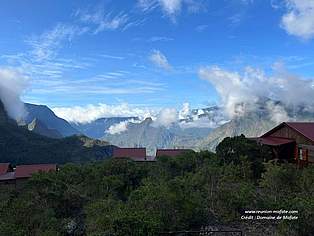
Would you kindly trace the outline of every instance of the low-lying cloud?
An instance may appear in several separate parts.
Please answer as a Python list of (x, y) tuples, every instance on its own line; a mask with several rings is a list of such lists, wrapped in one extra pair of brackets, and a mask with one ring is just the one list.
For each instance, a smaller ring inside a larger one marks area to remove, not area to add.
[(112, 135), (117, 134), (123, 133), (121, 132), (127, 131), (128, 127), (128, 124), (131, 123), (137, 123), (141, 122), (139, 120), (131, 119), (129, 120), (123, 121), (119, 123), (113, 125), (108, 128), (109, 129), (104, 132)]
[(58, 116), (65, 119), (70, 122), (79, 123), (88, 123), (100, 118), (109, 117), (138, 117), (139, 119), (143, 119), (154, 116), (155, 112), (154, 109), (134, 107), (129, 105), (125, 103), (118, 105), (110, 105), (101, 103), (97, 105), (78, 106), (70, 107), (56, 107), (52, 109), (55, 113)]
[(227, 116), (230, 118), (243, 115), (251, 111), (255, 111), (258, 107), (259, 103), (270, 101), (278, 101), (282, 104), (281, 108), (272, 104), (268, 104), (269, 110), (276, 111), (281, 114), (280, 118), (273, 116), (275, 120), (282, 120), (285, 115), (283, 111), (283, 107), (292, 107), (303, 106), (309, 109), (313, 110), (314, 106), (314, 79), (305, 79), (291, 74), (286, 71), (282, 65), (278, 64), (274, 66), (272, 75), (268, 75), (262, 70), (250, 67), (245, 68), (243, 72), (228, 71), (216, 66), (208, 67), (203, 67), (199, 69), (199, 74), (200, 78), (209, 81), (215, 88), (220, 98), (223, 107)]
[(0, 68), (0, 98), (7, 112), (10, 117), (16, 120), (20, 120), (24, 117), (25, 113), (24, 104), (20, 98), (23, 93), (27, 87), (29, 79), (19, 71), (15, 69), (7, 68)]
[(163, 108), (158, 114), (156, 118), (153, 123), (154, 126), (159, 126), (170, 127), (170, 126), (178, 121), (178, 111), (174, 108)]

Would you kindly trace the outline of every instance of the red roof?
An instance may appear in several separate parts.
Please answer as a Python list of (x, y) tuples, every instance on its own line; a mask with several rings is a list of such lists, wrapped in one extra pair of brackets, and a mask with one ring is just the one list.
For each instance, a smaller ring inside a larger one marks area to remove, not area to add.
[(314, 142), (314, 122), (283, 122), (281, 124), (269, 131), (265, 134), (260, 137), (265, 137), (271, 134), (284, 126), (287, 126), (296, 131), (300, 134), (304, 136), (306, 138)]
[(188, 149), (157, 149), (156, 156), (157, 157), (163, 156), (167, 156), (174, 157), (180, 155), (189, 151), (192, 151)]
[(4, 175), (5, 174), (9, 171), (10, 163), (0, 163), (0, 175)]
[(307, 138), (314, 142), (314, 122), (286, 122), (286, 125), (300, 133)]
[(258, 142), (263, 144), (273, 146), (277, 146), (290, 143), (294, 143), (295, 141), (290, 139), (274, 137), (263, 137), (256, 140), (258, 141)]
[(32, 174), (39, 172), (43, 172), (56, 171), (56, 164), (38, 164), (34, 165), (22, 165), (16, 166), (15, 175), (16, 178), (26, 178), (31, 177)]
[(115, 148), (113, 152), (113, 157), (116, 158), (146, 158), (146, 148)]

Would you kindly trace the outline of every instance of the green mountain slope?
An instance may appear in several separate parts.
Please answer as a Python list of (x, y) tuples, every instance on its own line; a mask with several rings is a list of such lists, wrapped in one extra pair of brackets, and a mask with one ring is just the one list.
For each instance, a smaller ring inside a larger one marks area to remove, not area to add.
[(78, 163), (87, 161), (104, 159), (111, 156), (113, 147), (106, 142), (91, 139), (84, 136), (73, 136), (61, 139), (52, 139), (33, 133), (26, 129), (18, 126), (15, 122), (9, 119), (1, 102), (0, 103), (0, 162), (10, 162), (14, 164), (48, 163), (58, 163), (60, 164), (70, 162), (74, 162)]

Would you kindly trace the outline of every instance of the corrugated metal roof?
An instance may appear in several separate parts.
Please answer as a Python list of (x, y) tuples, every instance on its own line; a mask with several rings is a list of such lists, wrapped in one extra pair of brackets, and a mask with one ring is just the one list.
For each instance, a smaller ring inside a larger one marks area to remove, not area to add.
[(290, 143), (294, 143), (295, 141), (290, 139), (274, 137), (264, 137), (257, 139), (258, 142), (263, 144), (266, 145), (274, 146), (278, 146)]
[(285, 122), (286, 125), (302, 134), (304, 136), (314, 142), (314, 122)]
[(124, 158), (122, 157), (129, 158), (145, 158), (146, 156), (146, 148), (115, 148), (113, 151), (113, 157), (116, 158)]
[(26, 178), (31, 177), (32, 174), (39, 172), (43, 172), (56, 171), (56, 164), (37, 164), (35, 165), (20, 165), (16, 167), (15, 173), (15, 177), (18, 178)]
[(294, 130), (306, 138), (313, 142), (314, 142), (314, 122), (284, 122), (269, 131), (260, 137), (267, 137), (284, 126), (288, 126), (290, 128)]
[(157, 149), (156, 156), (157, 157), (163, 156), (167, 156), (174, 157), (180, 155), (189, 151), (192, 151), (188, 149)]
[(10, 164), (11, 163), (0, 163), (0, 175), (6, 174), (9, 170)]

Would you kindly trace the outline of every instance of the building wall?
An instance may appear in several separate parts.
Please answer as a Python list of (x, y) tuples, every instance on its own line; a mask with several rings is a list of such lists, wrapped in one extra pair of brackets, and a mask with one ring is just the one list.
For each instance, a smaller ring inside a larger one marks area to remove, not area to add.
[(312, 145), (303, 145), (301, 144), (297, 146), (301, 147), (303, 150), (307, 150), (307, 154), (308, 162), (314, 163), (314, 146)]
[(302, 135), (300, 134), (296, 131), (287, 126), (283, 126), (283, 127), (269, 135), (269, 136), (273, 137), (277, 137), (286, 138), (292, 139), (296, 141), (298, 153), (296, 154), (298, 155), (297, 158), (299, 158), (300, 154), (300, 149), (302, 149), (302, 153), (306, 153), (306, 158), (304, 155), (303, 157), (307, 162), (314, 163), (314, 142), (313, 142)]

